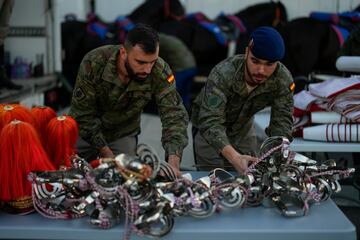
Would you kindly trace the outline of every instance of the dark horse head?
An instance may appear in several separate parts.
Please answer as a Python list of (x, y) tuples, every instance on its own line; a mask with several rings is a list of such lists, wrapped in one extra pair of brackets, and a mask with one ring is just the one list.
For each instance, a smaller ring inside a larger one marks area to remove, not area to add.
[(167, 21), (174, 20), (179, 20), (183, 18), (185, 14), (185, 10), (180, 1), (178, 0), (147, 0), (133, 11), (128, 17), (135, 23), (145, 23), (157, 29), (160, 23)]
[(248, 7), (234, 14), (238, 19), (240, 19), (246, 28), (247, 31), (246, 34), (241, 34), (238, 40), (237, 53), (243, 53), (247, 45), (249, 36), (257, 27), (264, 26), (271, 26), (275, 28), (281, 27), (287, 23), (287, 12), (285, 6), (280, 2), (272, 2), (256, 4)]

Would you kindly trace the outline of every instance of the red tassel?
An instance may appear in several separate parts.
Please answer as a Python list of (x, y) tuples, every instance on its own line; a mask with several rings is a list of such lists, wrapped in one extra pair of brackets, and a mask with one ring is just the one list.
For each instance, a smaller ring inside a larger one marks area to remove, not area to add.
[(76, 153), (76, 144), (78, 136), (78, 127), (76, 121), (72, 117), (68, 116), (60, 116), (52, 119), (49, 123), (47, 127), (47, 143), (46, 147), (49, 157), (52, 161), (56, 168), (69, 167), (71, 166), (70, 159), (71, 156)]
[(23, 106), (18, 104), (4, 104), (0, 106), (0, 131), (6, 125), (15, 119), (18, 120), (29, 123), (34, 126), (34, 120), (30, 110)]
[(46, 147), (46, 132), (47, 126), (51, 119), (55, 118), (57, 115), (55, 111), (51, 108), (46, 106), (36, 106), (38, 107), (33, 107), (31, 110), (34, 120), (34, 125), (36, 130), (38, 131), (40, 139), (44, 147), (45, 145)]
[(40, 171), (55, 170), (41, 144), (36, 131), (33, 126), (28, 123), (17, 120), (14, 120), (3, 128), (0, 135), (0, 160), (0, 200), (5, 201), (14, 201), (19, 200), (19, 202), (25, 198), (31, 195), (31, 183), (27, 179), (28, 174), (32, 171)]

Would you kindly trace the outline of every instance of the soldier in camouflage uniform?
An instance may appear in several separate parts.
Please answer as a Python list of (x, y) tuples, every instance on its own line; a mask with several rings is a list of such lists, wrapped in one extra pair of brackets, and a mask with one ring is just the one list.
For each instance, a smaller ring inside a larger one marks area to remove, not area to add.
[(113, 157), (119, 153), (136, 154), (137, 136), (140, 132), (140, 118), (144, 107), (154, 95), (162, 123), (162, 142), (168, 162), (175, 170), (179, 170), (182, 152), (188, 141), (187, 136), (188, 115), (176, 90), (174, 77), (167, 63), (158, 57), (159, 49), (159, 39), (157, 33), (148, 26), (139, 24), (127, 34), (124, 46), (117, 46), (109, 45), (98, 48), (88, 53), (84, 58), (80, 66), (73, 94), (70, 111), (70, 115), (74, 117), (79, 125), (80, 137), (78, 143), (79, 155), (90, 161), (99, 157)]
[(198, 131), (194, 134), (194, 150), (196, 162), (200, 170), (210, 170), (216, 167), (223, 167), (231, 164), (239, 173), (246, 171), (249, 161), (255, 161), (256, 147), (256, 137), (254, 129), (254, 114), (268, 106), (271, 106), (271, 120), (266, 132), (270, 136), (284, 136), (291, 139), (293, 99), (293, 92), (294, 86), (291, 75), (284, 65), (278, 61), (284, 56), (284, 46), (282, 38), (275, 29), (268, 27), (260, 27), (252, 33), (245, 55), (236, 55), (221, 62), (211, 71), (205, 86), (193, 103), (191, 120), (194, 126)]

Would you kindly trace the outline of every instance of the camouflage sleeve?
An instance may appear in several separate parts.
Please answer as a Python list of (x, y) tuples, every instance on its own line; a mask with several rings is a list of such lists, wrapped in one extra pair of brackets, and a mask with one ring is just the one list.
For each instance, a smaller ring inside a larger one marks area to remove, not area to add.
[(272, 136), (283, 136), (287, 137), (292, 142), (292, 130), (293, 120), (292, 116), (294, 100), (293, 102), (293, 91), (287, 88), (286, 91), (282, 93), (279, 97), (274, 100), (271, 107), (271, 116), (269, 128), (267, 130), (267, 135)]
[(181, 158), (183, 150), (186, 146), (188, 142), (187, 129), (189, 118), (186, 110), (183, 104), (180, 96), (176, 90), (176, 86), (174, 77), (168, 65), (165, 63), (165, 68), (161, 77), (160, 85), (155, 96), (156, 101), (158, 108), (160, 117), (162, 124), (162, 144), (164, 148), (166, 155), (176, 155)]
[(225, 87), (222, 75), (221, 75), (214, 69), (210, 74), (200, 96), (202, 97), (199, 111), (198, 116), (198, 122), (201, 123), (198, 127), (201, 135), (205, 138), (207, 142), (211, 145), (220, 153), (225, 146), (231, 144), (226, 134), (225, 119), (225, 112), (227, 101), (226, 87)]
[(103, 147), (107, 145), (106, 141), (100, 129), (101, 125), (100, 119), (96, 116), (97, 110), (96, 105), (96, 86), (93, 80), (95, 76), (94, 71), (91, 61), (84, 59), (80, 65), (72, 98), (69, 115), (71, 115), (77, 122), (79, 126), (79, 135), (86, 141), (91, 145), (97, 148)]

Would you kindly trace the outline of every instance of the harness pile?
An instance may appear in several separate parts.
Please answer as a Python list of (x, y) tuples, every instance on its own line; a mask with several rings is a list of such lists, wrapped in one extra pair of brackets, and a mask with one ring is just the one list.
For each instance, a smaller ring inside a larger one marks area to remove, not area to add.
[(334, 161), (329, 160), (317, 166), (317, 162), (299, 154), (289, 151), (289, 142), (286, 138), (278, 137), (272, 137), (265, 140), (260, 149), (261, 157), (249, 167), (246, 173), (242, 175), (234, 175), (220, 168), (215, 169), (206, 176), (193, 181), (190, 174), (184, 174), (181, 178), (177, 178), (169, 165), (165, 162), (160, 161), (149, 146), (142, 144), (138, 146), (136, 157), (122, 154), (113, 159), (102, 159), (100, 164), (96, 169), (81, 158), (73, 156), (72, 161), (72, 167), (66, 170), (39, 172), (31, 172), (28, 179), (32, 182), (33, 202), (36, 210), (45, 217), (56, 219), (71, 219), (88, 216), (90, 223), (101, 228), (110, 228), (119, 223), (124, 219), (125, 223), (124, 239), (129, 239), (132, 231), (141, 236), (162, 237), (172, 230), (175, 217), (187, 215), (198, 218), (208, 218), (217, 210), (232, 208), (263, 206), (277, 208), (281, 214), (287, 217), (305, 216), (309, 211), (309, 206), (314, 203), (326, 201), (333, 193), (341, 190), (338, 180), (349, 176), (356, 170), (337, 167)]

